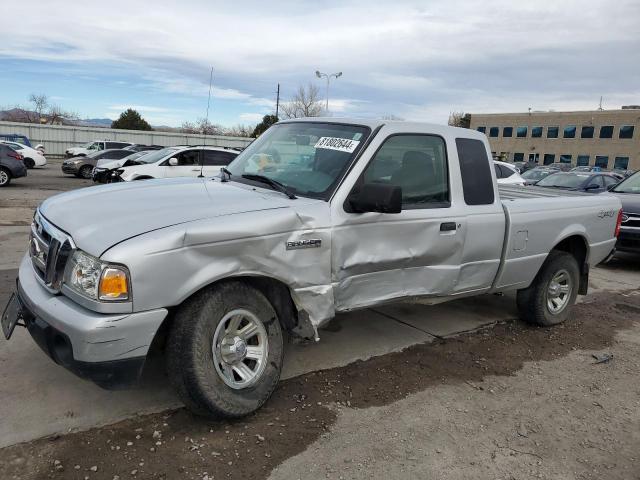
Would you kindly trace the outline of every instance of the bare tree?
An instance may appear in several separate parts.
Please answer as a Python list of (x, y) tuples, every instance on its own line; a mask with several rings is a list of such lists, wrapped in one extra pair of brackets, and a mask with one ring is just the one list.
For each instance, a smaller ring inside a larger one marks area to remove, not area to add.
[(224, 135), (230, 136), (243, 137), (251, 137), (253, 133), (255, 127), (239, 124), (234, 126), (226, 128), (224, 131)]
[(182, 133), (193, 134), (216, 135), (221, 135), (224, 133), (223, 128), (219, 125), (214, 124), (205, 119), (206, 118), (201, 118), (194, 122), (186, 121), (181, 124), (180, 130)]
[(466, 128), (470, 128), (470, 124), (471, 118), (470, 114), (466, 114), (463, 112), (451, 112), (449, 117), (448, 124), (451, 126)]
[(199, 133), (197, 129), (197, 126), (192, 122), (187, 121), (183, 122), (180, 128), (180, 132), (187, 134), (195, 134)]
[(41, 123), (46, 110), (50, 107), (47, 95), (43, 94), (32, 94), (29, 96), (29, 100), (33, 105), (33, 111), (36, 115), (38, 117), (34, 119), (34, 123)]
[(320, 101), (319, 88), (310, 83), (306, 88), (302, 85), (298, 87), (296, 94), (292, 97), (290, 101), (281, 105), (281, 110), (284, 118), (289, 118), (316, 117), (321, 115), (323, 111), (322, 101)]

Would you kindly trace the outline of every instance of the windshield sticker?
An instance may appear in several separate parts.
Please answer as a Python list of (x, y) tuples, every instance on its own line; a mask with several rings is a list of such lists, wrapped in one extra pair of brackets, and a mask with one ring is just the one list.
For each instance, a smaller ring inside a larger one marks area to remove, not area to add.
[(341, 138), (331, 137), (322, 137), (315, 143), (315, 148), (329, 149), (334, 150), (351, 153), (356, 149), (360, 142), (359, 141)]

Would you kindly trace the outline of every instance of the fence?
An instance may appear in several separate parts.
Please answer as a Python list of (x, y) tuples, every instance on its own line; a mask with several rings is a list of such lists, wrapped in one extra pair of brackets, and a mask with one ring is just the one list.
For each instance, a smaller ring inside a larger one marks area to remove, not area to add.
[(97, 140), (114, 140), (151, 145), (171, 146), (176, 145), (205, 145), (232, 147), (245, 147), (253, 140), (249, 138), (212, 135), (188, 134), (166, 132), (125, 130), (94, 127), (46, 125), (0, 121), (0, 133), (19, 134), (27, 136), (34, 147), (38, 144), (44, 144), (47, 156), (63, 156), (66, 149), (71, 147), (78, 146)]

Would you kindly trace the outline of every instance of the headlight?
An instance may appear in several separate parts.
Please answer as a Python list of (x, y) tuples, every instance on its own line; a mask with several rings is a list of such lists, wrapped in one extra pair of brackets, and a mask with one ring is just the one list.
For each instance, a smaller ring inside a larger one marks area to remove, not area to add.
[(129, 300), (129, 278), (127, 269), (121, 266), (107, 264), (94, 257), (77, 249), (69, 260), (65, 269), (64, 282), (68, 287), (80, 294), (94, 300), (111, 301)]

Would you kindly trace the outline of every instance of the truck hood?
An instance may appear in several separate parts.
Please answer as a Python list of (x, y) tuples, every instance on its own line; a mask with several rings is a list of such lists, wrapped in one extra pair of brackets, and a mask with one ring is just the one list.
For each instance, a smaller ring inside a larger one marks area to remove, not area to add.
[[(256, 190), (234, 182), (224, 183), (207, 179), (176, 178), (112, 184), (81, 189), (54, 196), (43, 202), (39, 208), (41, 214), (49, 221), (72, 237), (78, 248), (96, 256), (101, 256), (107, 249), (125, 240), (151, 231), (198, 220), (254, 211), (287, 208), (292, 201), (279, 193), (260, 189)], [(300, 199), (293, 202), (305, 201)]]
[(99, 159), (95, 167), (109, 169), (118, 168), (122, 166), (126, 160), (122, 159), (118, 160), (106, 159)]

